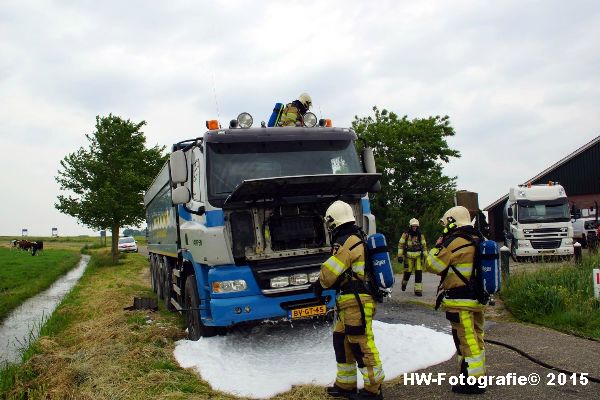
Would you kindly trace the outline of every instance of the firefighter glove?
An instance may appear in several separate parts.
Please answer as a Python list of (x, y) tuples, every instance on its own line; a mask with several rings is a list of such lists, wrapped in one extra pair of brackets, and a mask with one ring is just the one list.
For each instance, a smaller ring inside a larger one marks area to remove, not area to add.
[(398, 262), (398, 263), (402, 264), (404, 260), (403, 257), (404, 256), (398, 256), (397, 260)]

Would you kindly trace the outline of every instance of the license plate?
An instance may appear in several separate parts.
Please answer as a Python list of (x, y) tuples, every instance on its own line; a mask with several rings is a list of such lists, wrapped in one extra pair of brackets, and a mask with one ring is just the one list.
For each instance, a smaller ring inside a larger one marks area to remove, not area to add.
[(538, 252), (541, 254), (551, 254), (555, 253), (555, 250), (543, 250)]
[(327, 311), (326, 305), (320, 305), (318, 306), (306, 307), (292, 310), (288, 311), (288, 317), (292, 319), (296, 319), (305, 318), (316, 316), (325, 315)]

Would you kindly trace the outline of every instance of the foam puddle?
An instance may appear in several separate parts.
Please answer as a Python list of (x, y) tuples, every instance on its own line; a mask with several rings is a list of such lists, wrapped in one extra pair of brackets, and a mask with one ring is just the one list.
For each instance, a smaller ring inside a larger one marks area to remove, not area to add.
[[(296, 324), (292, 327), (288, 325), (264, 325), (254, 329), (251, 333), (233, 332), (224, 337), (202, 338), (198, 341), (181, 340), (177, 342), (174, 354), (180, 365), (185, 368), (193, 368), (214, 389), (240, 396), (256, 398), (267, 398), (291, 389), (292, 385), (313, 384), (325, 386), (332, 384), (335, 378), (336, 365), (332, 344), (331, 327), (326, 325)], [(420, 369), (448, 360), (455, 352), (452, 336), (421, 326), (395, 324), (373, 321), (374, 334), (387, 380), (394, 379), (403, 373)], [(359, 373), (359, 387), (363, 384)]]

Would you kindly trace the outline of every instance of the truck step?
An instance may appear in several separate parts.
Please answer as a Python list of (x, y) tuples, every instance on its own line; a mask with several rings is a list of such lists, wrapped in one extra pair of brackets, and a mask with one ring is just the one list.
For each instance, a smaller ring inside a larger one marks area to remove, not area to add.
[(180, 305), (179, 304), (175, 299), (171, 298), (171, 303), (176, 309), (178, 311), (182, 310), (183, 307)]
[(181, 289), (175, 284), (173, 284), (173, 290), (179, 295), (183, 294), (182, 293)]

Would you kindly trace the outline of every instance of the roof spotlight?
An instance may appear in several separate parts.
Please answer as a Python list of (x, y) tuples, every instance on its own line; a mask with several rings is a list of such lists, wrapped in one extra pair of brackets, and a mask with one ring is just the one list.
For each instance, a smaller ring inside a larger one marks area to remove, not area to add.
[(303, 117), (303, 121), (305, 126), (311, 128), (317, 125), (317, 118), (315, 114), (311, 112), (306, 112)]
[(241, 128), (249, 128), (252, 126), (253, 122), (253, 118), (250, 114), (246, 112), (243, 112), (238, 115), (237, 120)]

